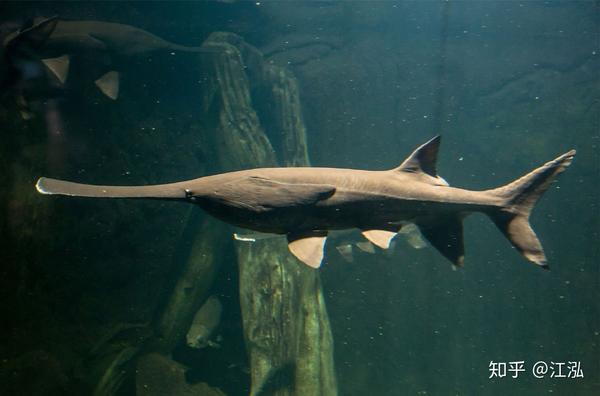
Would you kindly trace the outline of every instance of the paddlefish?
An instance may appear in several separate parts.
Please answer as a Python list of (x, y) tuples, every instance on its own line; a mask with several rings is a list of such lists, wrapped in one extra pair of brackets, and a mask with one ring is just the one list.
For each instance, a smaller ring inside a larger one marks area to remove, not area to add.
[(548, 268), (547, 260), (541, 244), (528, 220), (533, 207), (555, 178), (571, 164), (576, 152), (572, 150), (563, 154), (504, 186), (481, 191), (474, 191), (450, 186), (437, 173), (437, 158), (441, 137), (437, 136), (416, 149), (395, 169), (378, 171), (334, 168), (304, 167), (260, 168), (225, 173), (167, 184), (142, 186), (106, 186), (83, 184), (42, 177), (37, 181), (36, 188), (40, 193), (99, 198), (145, 198), (175, 200), (196, 204), (210, 214), (232, 225), (264, 233), (282, 234), (286, 236), (290, 252), (311, 268), (319, 268), (324, 258), (324, 248), (328, 233), (335, 230), (359, 229), (364, 237), (378, 247), (386, 249), (405, 224), (411, 223), (417, 226), (426, 240), (454, 265), (460, 267), (464, 264), (463, 217), (478, 212), (486, 214), (511, 243), (526, 259), (543, 268)]

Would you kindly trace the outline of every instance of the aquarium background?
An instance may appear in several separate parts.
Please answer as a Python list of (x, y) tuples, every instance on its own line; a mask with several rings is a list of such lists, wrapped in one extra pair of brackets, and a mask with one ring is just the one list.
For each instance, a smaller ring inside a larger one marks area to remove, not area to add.
[[(320, 280), (331, 327), (336, 392), (341, 395), (463, 395), (599, 394), (600, 390), (599, 158), (600, 130), (600, 26), (598, 1), (478, 2), (219, 2), (2, 2), (0, 9), (3, 36), (19, 28), (29, 17), (57, 15), (64, 19), (109, 21), (136, 26), (175, 43), (198, 47), (215, 32), (231, 32), (257, 51), (251, 59), (286, 69), (296, 79), (310, 165), (383, 170), (397, 166), (416, 146), (441, 133), (438, 172), (453, 186), (481, 190), (504, 184), (568, 150), (577, 149), (575, 161), (538, 203), (530, 221), (544, 245), (551, 271), (545, 271), (525, 261), (484, 216), (474, 215), (465, 219), (466, 262), (457, 271), (433, 248), (415, 250), (399, 236), (392, 250), (371, 255), (356, 250), (353, 262), (345, 262), (329, 241)], [(1, 107), (0, 274), (0, 393), (10, 395), (154, 394), (249, 395), (252, 369), (242, 325), (236, 243), (230, 237), (232, 229), (217, 225), (200, 228), (214, 237), (206, 249), (197, 248), (198, 229), (205, 218), (199, 209), (172, 202), (70, 199), (37, 195), (34, 185), (40, 175), (99, 184), (146, 184), (188, 179), (244, 167), (237, 159), (216, 155), (225, 152), (214, 127), (217, 115), (204, 101), (210, 71), (197, 54), (157, 52), (120, 62), (121, 87), (119, 100), (106, 99), (89, 81), (90, 63), (74, 64), (65, 87), (33, 90), (30, 119), (23, 119), (11, 92), (3, 92)], [(195, 350), (185, 345), (185, 328), (161, 339), (160, 324), (171, 323), (174, 328), (190, 326), (189, 312), (168, 322), (163, 315), (181, 281), (189, 255), (213, 254), (219, 267), (205, 279), (207, 292), (180, 299), (197, 309), (210, 294), (218, 297), (224, 308), (215, 338), (220, 346)], [(285, 164), (285, 137), (273, 128), (272, 110), (248, 71), (251, 103), (280, 164)], [(585, 378), (535, 378), (530, 370), (535, 362), (580, 362)], [(490, 378), (489, 362), (524, 361), (525, 372), (516, 377)], [(302, 394), (284, 371), (273, 387), (255, 390), (255, 394)]]

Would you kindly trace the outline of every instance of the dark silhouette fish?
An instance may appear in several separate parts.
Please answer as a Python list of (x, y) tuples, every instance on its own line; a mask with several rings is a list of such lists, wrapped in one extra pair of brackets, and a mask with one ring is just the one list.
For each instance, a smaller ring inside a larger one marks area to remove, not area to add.
[(392, 170), (376, 171), (330, 168), (261, 168), (220, 174), (171, 184), (142, 186), (100, 186), (75, 183), (40, 177), (36, 186), (40, 193), (87, 197), (172, 199), (194, 203), (221, 220), (237, 226), (263, 232), (287, 235), (289, 250), (307, 265), (316, 268), (321, 265), (327, 233), (331, 230), (358, 228), (367, 239), (379, 247), (387, 248), (405, 222), (415, 223), (429, 242), (454, 265), (462, 266), (464, 259), (462, 219), (471, 212), (481, 212), (486, 214), (524, 257), (543, 268), (547, 268), (547, 261), (540, 242), (529, 224), (529, 216), (535, 204), (557, 175), (570, 165), (575, 154), (572, 150), (543, 165), (509, 184), (492, 190), (474, 191), (451, 187), (437, 175), (436, 162), (440, 139), (439, 135), (419, 147), (398, 167)]
[(89, 21), (63, 20), (56, 17), (49, 18), (37, 18), (7, 36), (3, 41), (4, 53), (3, 60), (6, 79), (18, 79), (20, 65), (29, 59), (40, 60), (62, 84), (66, 82), (68, 76), (71, 57), (75, 55), (96, 63), (102, 72), (94, 82), (105, 95), (112, 99), (117, 99), (119, 92), (119, 72), (113, 69), (125, 59), (160, 50), (205, 53), (214, 51), (201, 47), (190, 47), (172, 43), (139, 28), (123, 24), (99, 21)]

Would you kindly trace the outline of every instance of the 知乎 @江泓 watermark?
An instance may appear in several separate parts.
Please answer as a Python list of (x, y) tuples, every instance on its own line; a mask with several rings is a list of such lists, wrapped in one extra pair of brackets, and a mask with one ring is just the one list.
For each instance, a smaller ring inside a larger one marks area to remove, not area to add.
[(555, 361), (537, 361), (530, 367), (526, 367), (526, 361), (520, 361), (500, 362), (490, 361), (489, 366), (489, 378), (502, 378), (507, 377), (514, 378), (518, 378), (519, 374), (529, 372), (536, 378), (568, 378), (572, 379), (579, 378), (584, 378), (583, 370), (579, 361), (554, 362)]

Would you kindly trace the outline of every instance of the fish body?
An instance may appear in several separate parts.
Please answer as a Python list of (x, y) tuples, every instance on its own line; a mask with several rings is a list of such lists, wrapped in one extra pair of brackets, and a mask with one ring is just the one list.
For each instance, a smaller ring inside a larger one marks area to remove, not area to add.
[(186, 335), (186, 342), (189, 347), (196, 349), (201, 349), (208, 346), (216, 346), (217, 344), (210, 340), (218, 326), (219, 326), (222, 313), (222, 304), (216, 296), (210, 296), (204, 303), (196, 313), (193, 319), (191, 326)]
[[(88, 20), (68, 20), (56, 19), (55, 27), (38, 50), (38, 54), (42, 57), (56, 57), (69, 53), (103, 51), (120, 56), (135, 56), (161, 50), (170, 51), (197, 52), (206, 52), (206, 49), (199, 47), (190, 47), (172, 43), (140, 28), (129, 25), (111, 22)], [(52, 18), (40, 18), (35, 20), (34, 26), (53, 20)]]
[(260, 168), (226, 173), (175, 183), (150, 186), (96, 186), (43, 178), (38, 181), (37, 188), (40, 193), (91, 197), (176, 199), (197, 204), (210, 214), (232, 225), (261, 232), (287, 235), (289, 251), (310, 267), (320, 267), (327, 233), (332, 230), (358, 228), (371, 243), (387, 249), (391, 241), (406, 223), (416, 224), (425, 238), (455, 265), (462, 266), (464, 258), (462, 219), (470, 213), (480, 212), (489, 216), (503, 233), (526, 258), (547, 269), (546, 259), (541, 245), (529, 224), (529, 215), (536, 201), (548, 187), (552, 180), (570, 164), (575, 154), (573, 149), (505, 186), (485, 191), (474, 191), (449, 186), (437, 173), (436, 162), (440, 140), (439, 135), (419, 147), (399, 166), (393, 170), (375, 171), (335, 168), (298, 167), (284, 168)]
[[(142, 29), (132, 26), (118, 23), (89, 20), (65, 20), (54, 17), (47, 18), (39, 17), (4, 38), (2, 48), (3, 55), (0, 59), (1, 85), (5, 88), (23, 86), (23, 81), (29, 78), (30, 70), (35, 68), (34, 62), (41, 62), (60, 85), (67, 81), (73, 57), (84, 61), (86, 72), (104, 95), (115, 101), (119, 96), (120, 76), (119, 68), (129, 62), (131, 57), (144, 55), (157, 51), (206, 53), (214, 51), (201, 47), (190, 47), (172, 43)], [(18, 92), (19, 97), (23, 97), (24, 93)]]

